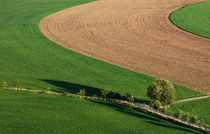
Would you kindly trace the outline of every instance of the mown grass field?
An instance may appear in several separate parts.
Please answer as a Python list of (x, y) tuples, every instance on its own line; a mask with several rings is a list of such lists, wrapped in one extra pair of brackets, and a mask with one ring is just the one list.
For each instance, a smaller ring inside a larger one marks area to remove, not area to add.
[(107, 103), (99, 101), (91, 101), (75, 98), (66, 97), (58, 96), (53, 96), (41, 94), (26, 93), (13, 91), (6, 91), (0, 90), (0, 105), (1, 109), (0, 120), (0, 130), (1, 134), (16, 133), (31, 133), (38, 133), (42, 134), (51, 133), (51, 134), (56, 133), (70, 133), (74, 134), (79, 133), (86, 133), (95, 134), (106, 133), (121, 134), (125, 133), (130, 134), (141, 134), (145, 133), (154, 134), (183, 133), (200, 133), (200, 132), (166, 121), (150, 115), (135, 111), (127, 107), (120, 105), (111, 103)]
[(188, 6), (187, 6), (176, 11), (171, 14), (170, 17), (171, 21), (176, 25), (182, 29), (198, 35), (208, 38), (210, 38), (210, 16), (209, 18), (210, 10), (210, 1), (206, 1), (201, 3)]
[(190, 114), (195, 115), (201, 119), (203, 119), (205, 123), (206, 126), (210, 127), (210, 112), (209, 108), (210, 104), (210, 98), (206, 98), (208, 99), (193, 100), (193, 101), (177, 103), (178, 104), (173, 104), (168, 112), (170, 114), (174, 115), (178, 109), (180, 109), (185, 112), (189, 112)]
[[(137, 98), (144, 101), (149, 100), (146, 96), (146, 89), (153, 80), (153, 78), (142, 74), (124, 69), (86, 56), (74, 52), (66, 49), (48, 40), (39, 30), (39, 23), (42, 18), (48, 15), (66, 8), (93, 1), (91, 0), (44, 0), (13, 0), (9, 1), (5, 0), (1, 0), (0, 3), (0, 48), (0, 82), (7, 81), (10, 87), (12, 81), (18, 81), (21, 85), (21, 87), (32, 89), (47, 89), (49, 86), (51, 90), (54, 90), (75, 93), (81, 89), (85, 89), (88, 95), (100, 94), (100, 90), (105, 88), (115, 92), (128, 92), (132, 94)], [(176, 85), (176, 98), (179, 99), (200, 96), (204, 94)]]

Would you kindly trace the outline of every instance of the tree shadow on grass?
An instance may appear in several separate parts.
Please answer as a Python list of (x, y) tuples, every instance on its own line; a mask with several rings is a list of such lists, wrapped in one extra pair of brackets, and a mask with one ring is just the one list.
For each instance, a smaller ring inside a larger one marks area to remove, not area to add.
[[(99, 97), (103, 97), (101, 93), (101, 91), (102, 89), (92, 87), (84, 85), (76, 84), (69, 82), (53, 80), (42, 79), (40, 80), (48, 83), (57, 87), (61, 87), (58, 89), (50, 89), (53, 91), (61, 93), (67, 92), (69, 93), (76, 94), (82, 89), (84, 89), (86, 92), (86, 96), (93, 96), (95, 95)], [(135, 102), (143, 103), (148, 104), (149, 104), (149, 101), (137, 98), (135, 98)], [(110, 91), (110, 96), (114, 97), (117, 93)]]
[[(104, 105), (113, 109), (124, 114), (126, 114), (137, 118), (146, 119), (148, 123), (152, 123), (151, 124), (167, 128), (172, 129), (180, 130), (192, 133), (200, 134), (196, 132), (189, 129), (190, 128), (185, 128), (179, 127), (168, 125), (167, 124), (169, 121), (162, 119), (161, 118), (150, 115), (148, 113), (141, 111), (136, 111), (129, 107), (119, 104), (108, 102), (99, 101), (93, 100), (88, 100), (88, 101), (103, 105)], [(163, 124), (164, 123), (166, 124)]]
[(103, 105), (104, 105), (113, 109), (117, 111), (125, 114), (125, 113), (129, 115), (134, 117), (143, 118), (149, 120), (160, 122), (162, 122), (162, 120), (156, 117), (152, 117), (147, 115), (142, 112), (140, 112), (132, 110), (132, 108), (126, 106), (121, 104), (118, 104), (110, 102), (99, 101), (93, 100), (88, 100), (88, 101)]
[(60, 87), (58, 91), (58, 89), (52, 89), (53, 91), (58, 92), (65, 93), (63, 92), (68, 92), (74, 94), (78, 93), (80, 90), (84, 89), (86, 91), (86, 95), (89, 96), (98, 95), (96, 96), (101, 96), (101, 89), (97, 88), (95, 88), (83, 85), (77, 84), (72, 83), (63, 81), (49, 80), (44, 79), (40, 80), (43, 81), (58, 87)]

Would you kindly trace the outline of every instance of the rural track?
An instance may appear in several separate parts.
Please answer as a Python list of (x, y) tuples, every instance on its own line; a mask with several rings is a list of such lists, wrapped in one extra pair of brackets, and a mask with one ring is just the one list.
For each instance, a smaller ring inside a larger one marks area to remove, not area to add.
[(122, 0), (100, 0), (98, 1), (78, 6), (61, 11), (46, 17), (40, 23), (40, 28), (44, 35), (53, 41), (69, 49), (109, 63), (113, 64), (148, 75), (161, 78), (167, 79), (175, 83), (210, 94), (210, 39), (205, 38), (189, 33), (178, 28), (170, 22), (169, 17), (170, 13), (186, 5), (205, 1), (203, 0)]
[(198, 97), (185, 99), (176, 101), (174, 102), (177, 103), (189, 101), (197, 100), (201, 99), (210, 98), (210, 96), (201, 96), (203, 97)]

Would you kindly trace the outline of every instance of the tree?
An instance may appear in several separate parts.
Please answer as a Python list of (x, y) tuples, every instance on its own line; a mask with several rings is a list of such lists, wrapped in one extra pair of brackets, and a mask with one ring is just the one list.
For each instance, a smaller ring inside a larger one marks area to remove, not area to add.
[(104, 89), (105, 90), (101, 90), (102, 95), (106, 98), (107, 98), (110, 92), (108, 90)]
[(86, 92), (84, 88), (83, 90), (81, 90), (76, 94), (83, 96), (85, 96)]
[(190, 117), (190, 116), (189, 112), (185, 112), (187, 113), (184, 113), (182, 118), (187, 121), (189, 121)]
[(205, 124), (203, 119), (199, 120), (199, 125), (205, 126), (203, 125)]
[(134, 102), (134, 96), (130, 94), (129, 95), (127, 98), (128, 101), (133, 102)]
[(155, 109), (160, 110), (162, 108), (162, 104), (157, 100), (156, 99), (153, 103), (152, 101), (151, 107)]
[(175, 90), (173, 86), (169, 81), (161, 79), (155, 79), (154, 81), (148, 88), (147, 96), (151, 98), (150, 99), (154, 101), (157, 100), (161, 103), (163, 107), (170, 106), (170, 104), (174, 103), (175, 99)]
[(181, 118), (182, 116), (182, 112), (183, 114), (182, 110), (179, 109), (176, 113), (175, 115), (177, 118)]
[(198, 123), (198, 119), (197, 116), (193, 115), (190, 120), (192, 123), (196, 123), (197, 124)]
[(2, 87), (6, 88), (8, 86), (7, 82), (4, 81), (2, 84)]
[(124, 93), (122, 96), (122, 99), (125, 100), (132, 102), (134, 101), (134, 97), (132, 95), (128, 93)]

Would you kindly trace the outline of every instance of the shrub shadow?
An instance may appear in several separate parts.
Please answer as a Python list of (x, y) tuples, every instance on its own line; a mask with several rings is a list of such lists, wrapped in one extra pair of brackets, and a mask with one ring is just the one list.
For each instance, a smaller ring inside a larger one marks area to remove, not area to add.
[(50, 89), (53, 91), (61, 93), (68, 92), (74, 94), (78, 93), (81, 89), (85, 89), (87, 97), (88, 96), (92, 96), (94, 95), (101, 96), (101, 89), (97, 88), (95, 88), (83, 85), (77, 84), (72, 83), (63, 81), (49, 80), (43, 79), (40, 81), (43, 81), (58, 87), (60, 87), (58, 91), (58, 89)]
[(124, 114), (127, 114), (131, 116), (139, 118), (143, 118), (149, 120), (160, 122), (162, 122), (162, 120), (157, 117), (151, 117), (147, 115), (143, 114), (143, 112), (139, 112), (139, 111), (134, 112), (134, 110), (132, 110), (132, 108), (126, 106), (121, 104), (119, 104), (108, 102), (93, 100), (88, 100), (88, 101), (103, 105), (104, 105), (113, 109)]
[[(98, 104), (104, 105), (113, 109), (124, 114), (128, 114), (129, 115), (137, 118), (141, 118), (146, 119), (151, 121), (146, 121), (154, 125), (180, 130), (188, 132), (195, 133), (195, 132), (188, 129), (162, 124), (160, 124), (160, 122), (163, 123), (167, 120), (163, 121), (158, 117), (153, 116), (149, 115), (146, 114), (149, 114), (142, 111), (135, 112), (130, 108), (119, 104), (103, 102), (101, 101), (91, 100), (87, 100)], [(87, 96), (91, 96), (96, 95), (99, 97), (102, 97), (101, 92), (102, 89), (92, 87), (78, 84), (71, 83), (69, 82), (53, 80), (41, 79), (41, 81), (43, 81), (58, 87), (60, 87), (60, 89), (50, 89), (56, 92), (63, 93), (68, 92), (74, 94), (75, 94), (81, 90), (81, 89), (85, 89), (86, 93)], [(136, 102), (144, 103), (148, 104), (150, 102), (142, 99), (135, 99)], [(111, 95), (114, 95), (118, 93), (110, 92)]]

